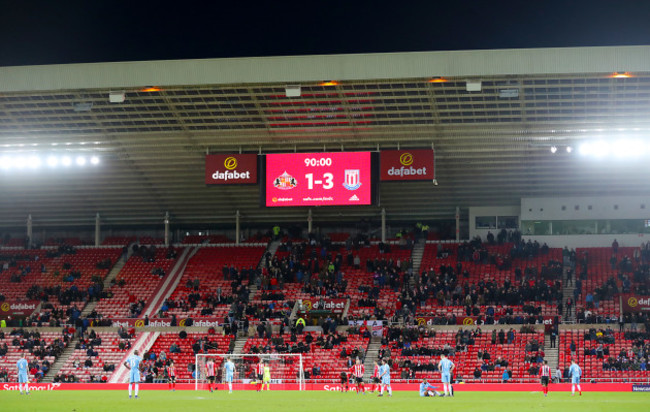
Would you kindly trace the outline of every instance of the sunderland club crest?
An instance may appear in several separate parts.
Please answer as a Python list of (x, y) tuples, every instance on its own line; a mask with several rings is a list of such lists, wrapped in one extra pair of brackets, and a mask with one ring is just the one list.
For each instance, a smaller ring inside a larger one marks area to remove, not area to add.
[(296, 179), (285, 171), (284, 173), (279, 176), (275, 179), (273, 184), (277, 189), (284, 190), (288, 190), (292, 189), (297, 186)]
[(360, 169), (345, 169), (344, 182), (343, 186), (349, 190), (357, 190), (361, 186), (360, 177)]

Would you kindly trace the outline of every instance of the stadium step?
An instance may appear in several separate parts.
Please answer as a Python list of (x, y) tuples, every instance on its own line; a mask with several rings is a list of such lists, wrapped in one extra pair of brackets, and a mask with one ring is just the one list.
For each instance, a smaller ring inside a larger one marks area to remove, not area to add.
[(265, 266), (266, 268), (267, 261), (266, 257), (268, 252), (268, 257), (272, 260), (277, 250), (281, 244), (281, 240), (276, 240), (270, 242), (265, 253), (259, 263), (258, 268), (262, 270)]
[(42, 381), (46, 383), (53, 382), (54, 377), (56, 376), (66, 363), (68, 359), (72, 356), (75, 350), (75, 342), (74, 340), (69, 343), (68, 347), (65, 348), (61, 354), (51, 366), (51, 368), (48, 373), (44, 377)]
[[(109, 272), (105, 278), (103, 283), (104, 285), (104, 290), (109, 290), (111, 281), (116, 278), (116, 277), (127, 262), (121, 256), (120, 258)], [(87, 304), (82, 311), (80, 317), (83, 318), (87, 317), (95, 308), (98, 301), (92, 301)]]
[(559, 336), (556, 340), (556, 347), (554, 348), (551, 347), (550, 336), (549, 334), (545, 334), (544, 340), (544, 344), (545, 360), (547, 360), (550, 368), (553, 372), (557, 368), (559, 360)]
[[(258, 290), (258, 288), (256, 284), (249, 284), (249, 302), (253, 301)], [(233, 309), (235, 309), (234, 306)]]
[(292, 311), (289, 318), (290, 320), (290, 325), (293, 325), (296, 320), (296, 318), (300, 305), (299, 301), (297, 299), (292, 309)]
[(411, 256), (413, 267), (413, 273), (420, 273), (420, 269), (425, 248), (426, 241), (421, 241), (414, 244), (412, 251), (412, 256)]
[(372, 376), (374, 369), (374, 361), (378, 359), (379, 350), (381, 349), (381, 337), (371, 337), (367, 347), (364, 362), (365, 371), (364, 375), (364, 379), (368, 379)]
[(109, 272), (104, 280), (104, 290), (109, 290), (107, 289), (111, 287), (110, 286), (111, 281), (115, 279), (119, 273), (126, 263), (126, 259), (125, 259), (121, 257), (120, 258)]
[(244, 353), (244, 347), (248, 338), (245, 336), (243, 337), (236, 337), (234, 346), (233, 353), (239, 354)]
[(342, 319), (346, 319), (348, 317), (348, 313), (350, 308), (350, 299), (348, 298), (346, 302), (346, 304), (344, 310), (342, 314)]
[(575, 285), (575, 278), (576, 274), (574, 272), (573, 277), (571, 284), (567, 284), (566, 278), (567, 270), (570, 269), (570, 266), (565, 266), (563, 272), (563, 280), (564, 278), (563, 287), (562, 310), (564, 323), (575, 324), (576, 322), (576, 302), (574, 299), (574, 303), (570, 313), (567, 313), (566, 304), (567, 300), (574, 297)]

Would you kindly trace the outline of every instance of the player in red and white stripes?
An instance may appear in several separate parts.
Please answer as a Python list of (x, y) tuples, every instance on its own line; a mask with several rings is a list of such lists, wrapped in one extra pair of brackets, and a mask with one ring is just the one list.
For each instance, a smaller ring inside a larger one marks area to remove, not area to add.
[(210, 392), (213, 392), (213, 386), (216, 387), (215, 378), (216, 374), (215, 371), (215, 366), (214, 361), (212, 358), (208, 358), (208, 359), (205, 365), (205, 371), (208, 382), (208, 388)]
[(259, 392), (262, 390), (263, 384), (264, 367), (264, 363), (260, 357), (259, 363), (256, 366), (255, 370), (257, 378), (257, 392)]
[(371, 379), (372, 379), (372, 383), (371, 392), (374, 393), (376, 389), (379, 390), (380, 381), (379, 376), (379, 365), (377, 360), (375, 360), (374, 363), (374, 368), (373, 373)]
[(543, 387), (543, 392), (545, 397), (547, 396), (548, 392), (548, 386), (550, 381), (551, 375), (551, 371), (549, 366), (548, 365), (548, 361), (544, 360), (544, 362), (540, 372), (541, 378), (541, 383)]
[(356, 385), (356, 391), (358, 395), (361, 392), (365, 394), (364, 382), (363, 381), (363, 376), (365, 372), (365, 367), (358, 358), (355, 364), (350, 369), (350, 373), (354, 378)]
[(169, 359), (169, 364), (170, 365), (166, 366), (168, 379), (169, 390), (174, 391), (175, 391), (176, 380), (176, 376), (175, 367), (173, 360)]

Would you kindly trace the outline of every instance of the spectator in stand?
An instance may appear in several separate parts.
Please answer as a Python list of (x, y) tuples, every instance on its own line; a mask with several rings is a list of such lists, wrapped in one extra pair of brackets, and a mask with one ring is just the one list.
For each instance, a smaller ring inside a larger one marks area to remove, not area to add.
[(507, 383), (510, 381), (511, 377), (509, 372), (506, 368), (502, 374), (502, 383)]
[(554, 383), (561, 383), (562, 379), (562, 371), (559, 366), (557, 366), (553, 380)]
[(473, 374), (475, 379), (480, 379), (482, 376), (482, 370), (478, 367), (476, 367)]
[(576, 357), (576, 344), (574, 340), (572, 340), (570, 344), (570, 349), (571, 357), (574, 358)]

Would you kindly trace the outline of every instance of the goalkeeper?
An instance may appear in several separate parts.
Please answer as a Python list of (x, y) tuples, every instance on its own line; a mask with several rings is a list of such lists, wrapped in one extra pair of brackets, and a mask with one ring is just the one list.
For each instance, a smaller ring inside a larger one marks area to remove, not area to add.
[(270, 369), (268, 362), (264, 362), (263, 375), (263, 379), (262, 390), (263, 390), (265, 383), (268, 392), (270, 389), (271, 374)]
[(428, 383), (427, 379), (423, 379), (423, 380), (420, 385), (420, 397), (430, 397), (441, 396), (440, 392), (439, 392), (435, 389), (439, 388), (432, 385)]

